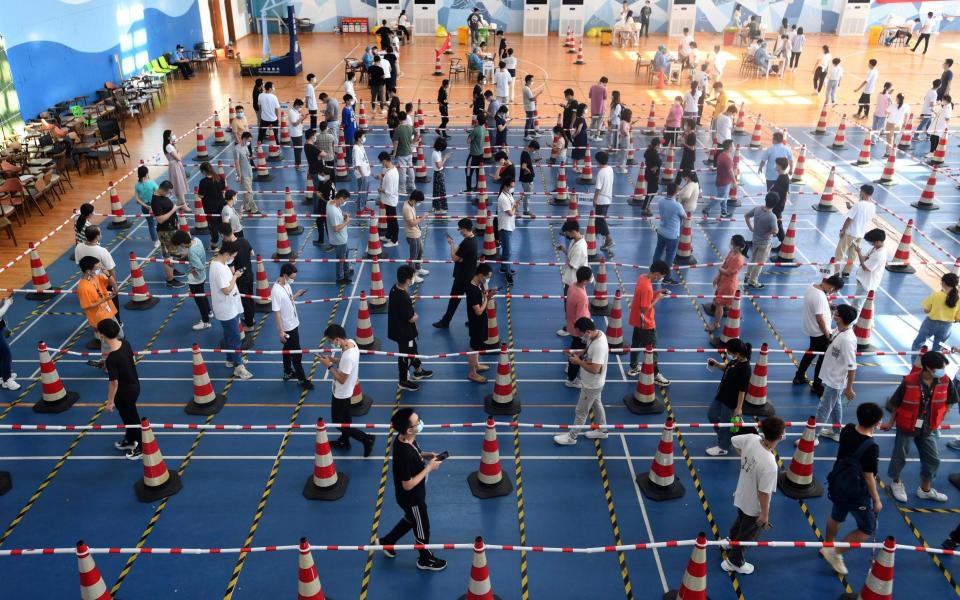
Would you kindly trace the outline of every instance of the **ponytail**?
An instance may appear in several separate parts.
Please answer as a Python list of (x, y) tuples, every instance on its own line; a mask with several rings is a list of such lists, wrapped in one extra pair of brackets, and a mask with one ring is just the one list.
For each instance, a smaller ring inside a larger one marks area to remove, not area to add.
[(941, 283), (950, 289), (947, 293), (946, 304), (949, 308), (955, 308), (957, 305), (960, 298), (960, 293), (957, 288), (958, 284), (960, 284), (960, 279), (956, 274), (948, 273), (941, 278)]
[(749, 363), (752, 353), (752, 345), (743, 341), (738, 338), (733, 338), (728, 340), (725, 347), (728, 354), (734, 353), (743, 356)]

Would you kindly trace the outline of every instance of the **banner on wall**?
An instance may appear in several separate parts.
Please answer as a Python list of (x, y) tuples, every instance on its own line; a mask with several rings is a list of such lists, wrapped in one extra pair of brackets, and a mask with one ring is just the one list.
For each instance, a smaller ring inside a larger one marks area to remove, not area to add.
[[(874, 0), (878, 4), (883, 4), (906, 3), (915, 3), (915, 0)], [(950, 0), (924, 0), (923, 4), (927, 4), (935, 2), (945, 2)]]

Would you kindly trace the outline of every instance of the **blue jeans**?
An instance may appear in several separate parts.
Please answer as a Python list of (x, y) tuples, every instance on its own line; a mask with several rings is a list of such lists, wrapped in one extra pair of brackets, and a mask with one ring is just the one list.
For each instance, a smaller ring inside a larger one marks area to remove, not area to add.
[[(715, 398), (708, 408), (707, 417), (708, 421), (715, 423), (729, 423), (733, 415), (733, 410)], [(727, 427), (718, 427), (714, 426), (718, 441), (718, 446), (722, 449), (729, 452), (732, 448), (731, 439), (732, 438), (731, 429)]]
[(879, 117), (875, 115), (873, 118), (872, 126), (872, 130), (876, 132), (882, 132), (883, 129), (886, 122), (886, 117)]
[(0, 381), (5, 381), (11, 377), (12, 369), (12, 356), (9, 344), (7, 342), (4, 329), (0, 327)]
[(658, 231), (657, 236), (657, 241), (653, 257), (651, 263), (660, 259), (666, 262), (668, 266), (672, 266), (677, 250), (679, 239), (671, 239), (663, 237)]
[(152, 216), (150, 210), (146, 208), (141, 206), (141, 210), (142, 214), (147, 215), (146, 220), (151, 241), (156, 242), (158, 238), (156, 226), (156, 220), (154, 216)]
[[(816, 419), (817, 423), (843, 424), (842, 395), (842, 390), (830, 387), (825, 385), (816, 413)], [(821, 429), (828, 429), (822, 426)], [(830, 431), (837, 431), (832, 429)]]
[[(240, 315), (228, 320), (221, 320), (219, 321), (223, 329), (224, 339), (224, 350), (232, 350), (239, 349), (242, 343), (241, 336)], [(233, 363), (234, 367), (242, 365), (241, 358), (241, 354), (238, 350), (234, 352), (225, 352), (225, 360)]]
[(918, 134), (926, 132), (931, 122), (931, 115), (922, 115), (916, 131)]
[(337, 281), (347, 278), (347, 263), (345, 262), (348, 252), (348, 244), (334, 244), (333, 246), (336, 260), (335, 264), (336, 274)]
[(911, 351), (917, 351), (931, 337), (933, 337), (933, 344), (928, 348), (933, 351), (939, 351), (941, 344), (949, 339), (951, 332), (952, 323), (945, 321), (938, 321), (927, 317), (921, 324), (919, 331), (911, 347)]
[(501, 260), (505, 262), (501, 263), (500, 270), (503, 271), (510, 270), (510, 265), (504, 264), (507, 261), (511, 260), (511, 236), (513, 232), (508, 230), (500, 229), (499, 234), (501, 246), (500, 250)]
[(827, 85), (826, 97), (825, 101), (832, 104), (836, 103), (836, 94), (839, 83), (839, 80), (828, 80)]
[(369, 185), (369, 178), (356, 174), (356, 212), (359, 216), (360, 211), (366, 208), (367, 204)]
[(703, 211), (703, 213), (708, 214), (718, 205), (721, 207), (721, 214), (727, 213), (727, 202), (732, 184), (725, 184), (727, 185), (718, 186), (716, 196), (715, 198), (711, 199), (708, 205)]
[(895, 480), (899, 480), (909, 452), (909, 445), (911, 441), (915, 444), (919, 452), (921, 481), (926, 482), (932, 482), (936, 475), (940, 462), (940, 458), (938, 450), (938, 444), (940, 435), (938, 430), (931, 432), (927, 435), (922, 435), (915, 437), (910, 433), (903, 433), (898, 429), (895, 436), (893, 452), (888, 467), (888, 476)]

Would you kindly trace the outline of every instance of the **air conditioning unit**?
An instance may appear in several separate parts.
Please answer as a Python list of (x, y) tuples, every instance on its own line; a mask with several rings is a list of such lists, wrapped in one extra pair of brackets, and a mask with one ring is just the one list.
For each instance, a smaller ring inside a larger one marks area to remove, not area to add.
[(568, 30), (572, 32), (574, 37), (579, 38), (583, 36), (584, 32), (584, 26), (586, 19), (584, 0), (561, 0), (559, 11), (559, 22), (558, 35), (563, 39), (566, 35)]
[(559, 27), (558, 31), (563, 38), (568, 30), (572, 31), (574, 37), (579, 38), (583, 36), (584, 19), (580, 18), (566, 18), (568, 19), (561, 18), (559, 21)]
[(870, 10), (870, 4), (869, 0), (847, 0), (840, 12), (838, 25), (836, 33), (838, 36), (855, 37), (864, 36), (869, 22)]
[(436, 33), (437, 22), (435, 18), (426, 18), (418, 17), (414, 19), (414, 35), (434, 36)]
[(413, 11), (413, 34), (420, 36), (435, 36), (438, 23), (438, 5), (436, 0), (415, 0)]
[(549, 5), (547, 0), (526, 0), (524, 6), (524, 11), (523, 32), (525, 36), (536, 37), (548, 36), (549, 24)]
[(684, 28), (688, 28), (691, 33), (695, 31), (696, 15), (697, 10), (695, 0), (671, 0), (669, 15), (668, 35), (672, 37), (682, 36)]

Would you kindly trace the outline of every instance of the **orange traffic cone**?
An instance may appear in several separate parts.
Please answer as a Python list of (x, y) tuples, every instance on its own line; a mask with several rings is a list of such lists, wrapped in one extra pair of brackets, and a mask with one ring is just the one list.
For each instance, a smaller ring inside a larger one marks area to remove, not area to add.
[(664, 412), (666, 406), (658, 396), (655, 383), (655, 369), (653, 357), (653, 345), (647, 345), (644, 356), (640, 374), (635, 388), (633, 392), (624, 396), (623, 401), (626, 407), (634, 414), (658, 414)]
[(567, 181), (565, 171), (565, 165), (562, 161), (559, 166), (556, 178), (556, 187), (553, 196), (553, 204), (558, 205), (562, 205), (566, 204), (568, 199), (567, 194)]
[(801, 182), (805, 172), (806, 150), (806, 146), (802, 145), (798, 154), (798, 155), (791, 178), (791, 183), (796, 183)]
[(585, 238), (587, 249), (588, 262), (597, 262), (598, 258), (596, 239), (596, 221), (595, 212), (591, 210), (588, 216)]
[(372, 325), (365, 291), (361, 291), (357, 316), (356, 335), (356, 342), (359, 348), (367, 350), (379, 350), (380, 346), (380, 341), (375, 337)]
[(441, 58), (442, 54), (439, 50), (435, 50), (435, 65), (434, 69), (433, 76), (441, 76), (445, 75), (441, 62)]
[(870, 133), (868, 131), (864, 138), (858, 158), (853, 164), (855, 166), (862, 166), (870, 164), (872, 145), (872, 138)]
[(733, 301), (727, 311), (721, 331), (719, 336), (715, 335), (710, 336), (710, 344), (717, 348), (725, 348), (727, 342), (731, 339), (740, 338), (741, 320), (741, 290), (737, 289), (735, 293)]
[(648, 114), (648, 118), (645, 126), (642, 132), (645, 135), (653, 135), (656, 130), (656, 113), (655, 108), (656, 104), (655, 102), (651, 102), (650, 110)]
[(775, 414), (775, 408), (768, 398), (767, 390), (768, 386), (768, 343), (763, 343), (760, 350), (760, 356), (754, 367), (744, 399), (743, 407), (743, 414), (754, 416), (769, 416)]
[(857, 351), (862, 352), (869, 352), (875, 349), (871, 343), (871, 334), (873, 327), (873, 319), (875, 296), (874, 290), (869, 290), (866, 299), (861, 308), (858, 319), (853, 328), (857, 341)]
[(467, 593), (457, 599), (460, 600), (501, 600), (499, 596), (495, 595), (492, 590), (492, 586), (490, 581), (488, 564), (485, 554), (485, 546), (482, 537), (478, 536), (475, 541), (473, 558), (471, 566), (470, 578)]
[(257, 152), (255, 166), (255, 181), (269, 181), (274, 178), (266, 161), (263, 145), (261, 144), (257, 147)]
[(81, 540), (76, 543), (76, 553), (81, 589), (81, 600), (111, 600), (112, 597), (86, 544)]
[(823, 488), (819, 481), (815, 478), (813, 473), (816, 431), (815, 432), (816, 420), (815, 416), (810, 416), (805, 427), (787, 471), (780, 472), (778, 478), (778, 488), (788, 497), (795, 499), (800, 499), (823, 496)]
[(208, 159), (208, 152), (204, 136), (201, 130), (199, 122), (196, 125), (196, 148), (195, 159)]
[(37, 251), (34, 242), (28, 244), (29, 250), (32, 284), (34, 291), (25, 295), (25, 298), (31, 300), (42, 300), (53, 295), (41, 293), (46, 290), (50, 290), (52, 286), (46, 273), (45, 268)]
[(186, 405), (184, 409), (187, 414), (198, 415), (210, 415), (219, 413), (228, 398), (223, 394), (217, 394), (212, 384), (203, 358), (200, 352), (198, 343), (194, 343), (192, 347), (193, 377), (193, 397)]
[(38, 342), (39, 366), (42, 394), (41, 400), (35, 403), (33, 407), (34, 412), (47, 414), (65, 412), (80, 398), (78, 393), (66, 390), (54, 363), (44, 342)]
[(913, 221), (911, 218), (906, 225), (892, 261), (885, 266), (887, 271), (905, 274), (912, 274), (916, 272), (914, 268), (910, 265), (910, 260), (912, 240)]
[(349, 180), (349, 170), (346, 163), (346, 151), (343, 131), (341, 126), (336, 154), (335, 167), (335, 181), (343, 182)]
[(343, 473), (338, 473), (333, 459), (324, 421), (321, 417), (316, 423), (315, 462), (313, 472), (308, 478), (302, 493), (306, 499), (331, 501), (338, 500), (344, 496), (349, 482), (348, 476)]
[(679, 590), (671, 590), (662, 596), (663, 600), (708, 600), (707, 593), (707, 575), (706, 554), (707, 542), (705, 532), (700, 532), (697, 537), (680, 586)]
[(677, 249), (674, 260), (674, 264), (683, 265), (693, 265), (697, 263), (695, 256), (693, 256), (692, 215), (688, 213), (685, 219), (683, 219)]
[(833, 205), (834, 187), (834, 183), (836, 167), (835, 166), (831, 166), (827, 179), (818, 204), (814, 205), (813, 209), (819, 212), (837, 212), (837, 208)]
[(182, 490), (182, 485), (178, 472), (169, 470), (161, 453), (157, 442), (147, 419), (143, 418), (141, 422), (143, 477), (134, 484), (134, 490), (139, 501), (149, 503), (174, 495)]
[(566, 37), (563, 47), (568, 48), (568, 53), (571, 53), (575, 51), (575, 46), (576, 44), (572, 29), (568, 26)]
[(378, 258), (374, 257), (371, 263), (370, 292), (369, 305), (371, 314), (381, 314), (387, 312), (387, 299), (384, 291), (384, 287)]
[(629, 204), (634, 205), (641, 205), (644, 203), (647, 193), (647, 188), (644, 174), (645, 168), (645, 164), (641, 163), (638, 173), (637, 179), (633, 195), (628, 201)]
[(624, 348), (624, 341), (622, 323), (622, 305), (621, 290), (617, 289), (615, 294), (607, 324), (606, 335), (609, 348)]
[(590, 300), (590, 314), (594, 316), (608, 316), (610, 312), (609, 300), (607, 290), (607, 278), (605, 257), (600, 257), (594, 284), (594, 293)]
[(576, 58), (573, 64), (576, 65), (581, 65), (585, 64), (583, 53), (583, 44), (582, 37), (578, 46)]
[(363, 129), (367, 129), (367, 119), (365, 107), (364, 103), (362, 100), (359, 102), (358, 115), (358, 128)]
[(876, 554), (864, 585), (859, 594), (848, 593), (841, 595), (841, 600), (893, 600), (894, 569), (896, 545), (894, 536), (888, 536), (884, 541), (883, 548)]
[(847, 115), (843, 114), (833, 142), (831, 145), (832, 148), (837, 149), (843, 149), (845, 146), (846, 116)]
[(484, 407), (486, 412), (491, 415), (518, 415), (521, 409), (519, 397), (511, 372), (507, 347), (503, 343), (499, 354), (496, 377), (493, 393), (484, 397)]
[(491, 212), (486, 211), (485, 226), (482, 247), (482, 255), (486, 258), (492, 260), (497, 259), (499, 255), (497, 251), (496, 241), (493, 228), (493, 218)]
[(761, 134), (762, 130), (761, 123), (761, 115), (758, 115), (756, 120), (755, 125), (749, 146), (752, 149), (760, 149), (762, 146), (762, 141)]
[(500, 345), (500, 339), (498, 327), (497, 311), (496, 306), (496, 302), (495, 300), (488, 303), (487, 312), (487, 337), (484, 343), (491, 348), (495, 348)]
[(496, 429), (493, 417), (488, 417), (483, 443), (480, 466), (478, 471), (470, 473), (467, 479), (470, 489), (474, 496), (481, 499), (488, 499), (508, 495), (512, 490), (512, 483), (501, 467)]
[(299, 224), (297, 215), (295, 211), (291, 192), (289, 186), (285, 187), (284, 210), (284, 223), (287, 235), (301, 235), (305, 229)]
[(493, 158), (491, 139), (488, 131), (485, 128), (484, 140), (484, 144), (483, 159), (484, 163), (488, 163), (492, 162)]
[(275, 136), (274, 129), (273, 127), (268, 127), (266, 139), (267, 143), (267, 162), (277, 162), (282, 161), (281, 149)]
[(371, 218), (369, 221), (368, 238), (366, 250), (366, 258), (374, 258), (380, 256), (383, 252), (380, 238), (378, 222), (380, 220)]
[(268, 313), (272, 311), (271, 291), (268, 279), (266, 274), (262, 256), (258, 254), (255, 258), (255, 289), (254, 308), (256, 312), (263, 313)]
[(655, 456), (649, 472), (637, 474), (636, 482), (646, 498), (656, 501), (661, 501), (679, 498), (683, 496), (685, 492), (684, 487), (676, 477), (674, 469), (673, 452), (674, 423), (672, 418), (668, 418), (664, 426)]
[(297, 600), (325, 600), (326, 598), (319, 579), (317, 571), (307, 538), (303, 537), (300, 540), (298, 564), (298, 595)]
[[(914, 115), (911, 113), (907, 118), (900, 139), (898, 143), (897, 148), (905, 151), (911, 148), (913, 140), (913, 121)], [(893, 153), (892, 149), (888, 149), (889, 152)]]
[(940, 137), (938, 145), (933, 155), (928, 162), (932, 165), (942, 165), (945, 160), (948, 134), (945, 131), (944, 134)]
[(887, 161), (880, 178), (875, 182), (887, 186), (895, 185), (895, 153), (891, 152), (887, 157)]
[(363, 391), (360, 381), (358, 380), (351, 395), (350, 412), (353, 417), (363, 416), (367, 414), (374, 401), (372, 397)]
[(675, 181), (676, 173), (674, 168), (675, 160), (675, 149), (673, 145), (670, 145), (667, 150), (661, 170), (661, 183), (669, 183)]
[(575, 189), (572, 189), (567, 203), (568, 210), (567, 213), (567, 220), (578, 220), (579, 216), (578, 209), (578, 195)]
[(277, 231), (276, 250), (272, 257), (274, 259), (281, 259), (292, 260), (296, 258), (296, 255), (293, 251), (290, 245), (287, 233), (286, 224), (283, 212), (278, 210), (277, 213)]
[(218, 111), (214, 111), (214, 140), (213, 145), (218, 146), (223, 146), (227, 144), (225, 136), (225, 130), (219, 117)]
[[(195, 187), (194, 190), (194, 226), (190, 231), (191, 235), (210, 235), (210, 230), (206, 214), (203, 208), (202, 198), (199, 194), (199, 188)], [(181, 226), (186, 225), (185, 216), (181, 214), (180, 216), (184, 218), (184, 223), (181, 223)]]
[(827, 116), (828, 110), (826, 104), (824, 104), (821, 110), (820, 114), (815, 130), (811, 133), (815, 135), (825, 135), (827, 132)]
[(122, 204), (113, 182), (108, 183), (110, 204), (112, 218), (111, 221), (107, 226), (108, 229), (126, 229), (130, 227), (131, 223), (124, 214)]
[(124, 308), (130, 310), (145, 310), (153, 307), (159, 302), (158, 298), (153, 297), (150, 293), (142, 273), (141, 267), (136, 261), (135, 252), (129, 252), (130, 270), (130, 277), (132, 289), (130, 299), (124, 304)]
[(920, 210), (930, 211), (941, 208), (935, 203), (935, 187), (937, 183), (937, 177), (938, 167), (934, 166), (931, 170), (924, 189), (921, 194), (917, 202), (910, 205)]
[(583, 184), (592, 184), (594, 180), (593, 174), (591, 154), (590, 153), (590, 149), (588, 146), (584, 159), (584, 164), (577, 182)]
[(418, 141), (415, 157), (415, 183), (425, 183), (430, 182), (430, 178), (427, 174), (426, 162), (423, 151), (422, 140), (422, 136)]
[(733, 132), (734, 135), (742, 135), (746, 134), (745, 117), (745, 103), (741, 103), (738, 113), (737, 119), (735, 122)]
[[(779, 248), (776, 262), (781, 263), (795, 263), (795, 257), (796, 231), (797, 215), (793, 213), (786, 231), (784, 239)], [(796, 265), (784, 264), (778, 266), (785, 267), (791, 267)]]

